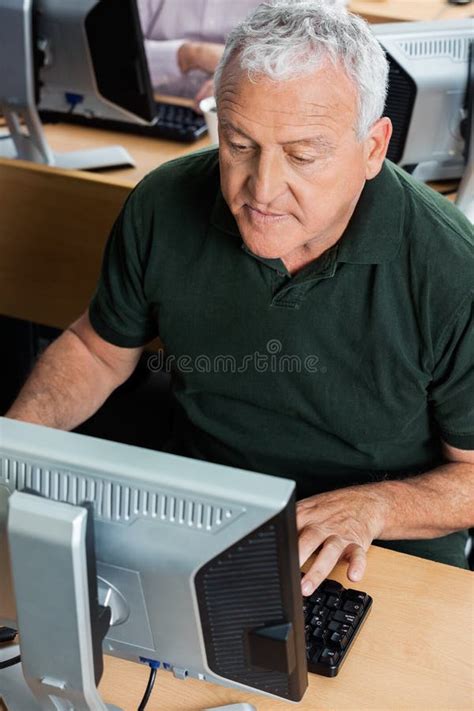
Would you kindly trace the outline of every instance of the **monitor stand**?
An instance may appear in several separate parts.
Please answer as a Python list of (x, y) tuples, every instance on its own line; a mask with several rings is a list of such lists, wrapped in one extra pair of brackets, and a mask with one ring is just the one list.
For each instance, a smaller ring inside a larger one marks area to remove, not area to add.
[[(0, 688), (0, 698), (6, 707), (7, 711), (19, 711), (27, 709), (30, 711), (42, 711), (42, 707), (35, 697), (34, 697), (23, 676), (21, 664), (17, 664), (1, 671)], [(18, 645), (0, 646), (0, 662), (16, 656), (21, 653)]]
[[(15, 491), (9, 500), (8, 535), (12, 574), (14, 583), (21, 658), (21, 664), (1, 671), (0, 692), (9, 711), (121, 711), (118, 707), (104, 704), (96, 688), (102, 672), (102, 640), (108, 629), (111, 610), (98, 606), (96, 592), (96, 574), (91, 565), (93, 547), (92, 516), (85, 506), (76, 506), (46, 499), (35, 494)], [(0, 651), (4, 659), (14, 656), (18, 649), (11, 646)]]
[(91, 170), (128, 166), (135, 167), (135, 163), (126, 149), (119, 145), (62, 153), (53, 153), (47, 143), (39, 116), (35, 106), (27, 106), (20, 109), (11, 105), (4, 104), (3, 108), (4, 114), (10, 133), (2, 136), (0, 142), (0, 158), (16, 158), (66, 169)]
[(458, 179), (463, 173), (464, 167), (462, 159), (456, 158), (449, 161), (440, 161), (432, 160), (418, 163), (411, 173), (412, 177), (417, 179), (423, 182), (449, 180)]

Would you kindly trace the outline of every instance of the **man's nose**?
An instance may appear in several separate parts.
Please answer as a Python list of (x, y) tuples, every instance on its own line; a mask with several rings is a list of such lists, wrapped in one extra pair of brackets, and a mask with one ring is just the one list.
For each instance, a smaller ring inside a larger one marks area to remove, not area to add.
[(257, 206), (264, 207), (269, 206), (285, 191), (284, 168), (281, 164), (280, 158), (274, 153), (266, 153), (262, 151), (256, 158), (253, 172), (249, 179), (249, 190), (251, 195)]

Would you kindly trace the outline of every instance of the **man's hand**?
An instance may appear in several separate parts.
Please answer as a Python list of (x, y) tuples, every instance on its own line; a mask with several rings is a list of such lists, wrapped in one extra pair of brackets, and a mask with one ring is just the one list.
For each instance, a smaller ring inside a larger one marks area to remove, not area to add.
[(382, 534), (386, 512), (386, 498), (382, 496), (371, 484), (345, 488), (307, 498), (297, 503), (297, 524), (299, 535), (300, 566), (317, 550), (315, 560), (302, 580), (302, 594), (309, 596), (330, 573), (337, 562), (342, 559), (348, 561), (347, 575), (350, 580), (356, 582), (362, 579), (366, 566), (366, 553), (372, 541)]
[(356, 582), (362, 578), (366, 565), (366, 553), (373, 539), (387, 540), (436, 538), (456, 531), (474, 527), (474, 450), (463, 450), (455, 448), (443, 442), (443, 451), (447, 462), (428, 472), (401, 480), (389, 480), (345, 488), (307, 498), (297, 503), (297, 523), (299, 534), (299, 549), (301, 565), (317, 550), (315, 560), (302, 580), (303, 595), (310, 595), (340, 559), (348, 561), (347, 575), (350, 580)]
[(194, 69), (199, 69), (209, 74), (213, 74), (219, 62), (224, 50), (224, 45), (216, 43), (202, 42), (186, 42), (178, 49), (178, 62), (181, 72), (184, 74)]

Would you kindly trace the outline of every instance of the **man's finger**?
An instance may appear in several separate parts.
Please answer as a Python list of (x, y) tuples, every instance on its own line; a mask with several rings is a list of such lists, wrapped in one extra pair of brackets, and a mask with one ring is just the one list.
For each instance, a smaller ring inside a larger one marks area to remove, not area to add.
[(348, 548), (346, 557), (348, 558), (349, 562), (347, 573), (347, 577), (353, 582), (357, 582), (362, 579), (366, 569), (367, 561), (367, 553), (361, 546), (354, 544)]
[(299, 555), (300, 568), (321, 544), (323, 541), (323, 536), (318, 530), (310, 527), (304, 527), (299, 535), (298, 543)]
[(334, 536), (327, 539), (314, 561), (309, 570), (301, 581), (302, 589), (302, 594), (305, 596), (311, 595), (312, 593), (329, 574), (342, 555), (345, 549), (344, 541)]

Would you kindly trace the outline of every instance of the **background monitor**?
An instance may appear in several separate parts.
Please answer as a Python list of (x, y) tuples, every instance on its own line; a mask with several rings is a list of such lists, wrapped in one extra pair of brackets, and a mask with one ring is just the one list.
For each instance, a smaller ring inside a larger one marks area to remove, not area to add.
[(91, 117), (125, 120), (132, 122), (150, 122), (155, 118), (156, 110), (152, 91), (139, 16), (135, 0), (75, 0), (69, 3), (62, 0), (33, 0), (33, 34), (36, 46), (36, 66), (39, 109), (76, 113)]
[[(76, 520), (87, 501), (93, 510), (99, 602), (111, 606), (112, 624), (103, 642), (103, 652), (134, 661), (158, 661), (181, 679), (187, 676), (298, 701), (308, 686), (295, 512), (295, 482), (0, 418), (0, 624), (20, 629), (23, 656), (28, 663), (25, 675), (31, 688), (41, 689), (39, 678), (58, 679), (67, 686), (72, 671), (48, 667), (55, 658), (60, 666), (71, 639), (76, 606), (89, 609), (82, 598), (77, 604), (65, 598), (74, 591), (61, 590), (56, 583), (69, 546), (64, 526), (71, 515)], [(55, 616), (48, 637), (56, 641), (48, 654), (48, 642), (32, 630), (49, 612)], [(3, 669), (0, 673), (0, 690), (8, 672)], [(68, 581), (74, 578), (72, 571), (61, 578)], [(25, 582), (36, 580), (34, 592)]]
[(463, 121), (468, 132), (472, 129), (467, 124), (467, 106), (469, 51), (473, 35), (472, 19), (445, 21), (396, 23), (373, 25), (371, 29), (384, 49), (390, 66), (388, 94), (384, 114), (390, 118), (393, 124), (393, 133), (390, 143), (387, 157), (421, 180), (442, 180), (462, 177), (466, 163), (465, 138), (462, 134)]
[(116, 147), (54, 155), (46, 143), (37, 109), (79, 113), (85, 116), (149, 123), (155, 119), (156, 114), (136, 0), (76, 0), (67, 3), (61, 0), (0, 0), (0, 110), (6, 119), (13, 142), (0, 141), (0, 156), (16, 157), (68, 168), (96, 168), (135, 163), (123, 148)]

